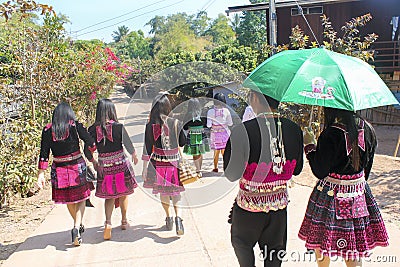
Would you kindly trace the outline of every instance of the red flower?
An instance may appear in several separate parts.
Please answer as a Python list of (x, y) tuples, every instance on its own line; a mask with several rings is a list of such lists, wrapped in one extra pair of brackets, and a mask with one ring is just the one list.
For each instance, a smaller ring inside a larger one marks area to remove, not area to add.
[(95, 91), (93, 91), (90, 96), (89, 99), (93, 101), (96, 99), (97, 95)]

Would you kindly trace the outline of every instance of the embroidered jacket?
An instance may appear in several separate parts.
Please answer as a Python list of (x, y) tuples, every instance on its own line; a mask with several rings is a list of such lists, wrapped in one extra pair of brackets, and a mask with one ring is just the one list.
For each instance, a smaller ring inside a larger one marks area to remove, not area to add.
[[(270, 141), (269, 132), (264, 118), (255, 118), (233, 128), (231, 136), (227, 143), (224, 155), (224, 168), (226, 177), (232, 181), (240, 179), (239, 183), (240, 189), (236, 201), (239, 206), (246, 210), (254, 212), (267, 212), (271, 210), (283, 209), (288, 205), (287, 182), (293, 175), (297, 175), (301, 172), (303, 165), (303, 141), (302, 132), (299, 126), (290, 120), (283, 118), (281, 119), (282, 127), (282, 135), (286, 160), (281, 174), (277, 174), (272, 171), (272, 162), (270, 148)], [(277, 120), (268, 119), (277, 126)]]
[[(106, 135), (104, 135), (100, 125), (94, 124), (90, 126), (88, 130), (92, 138), (95, 139), (97, 149), (100, 154), (122, 151), (124, 146), (130, 155), (135, 154), (135, 149), (127, 132), (125, 128), (121, 123), (111, 121), (106, 124)], [(90, 161), (93, 157), (90, 152), (89, 149), (85, 149), (85, 155)]]
[[(147, 161), (151, 159), (158, 161), (175, 161), (179, 159), (179, 155), (178, 146), (184, 146), (186, 142), (186, 138), (181, 126), (180, 122), (173, 119), (169, 119), (163, 125), (150, 123), (150, 122), (146, 124), (145, 133), (145, 143), (143, 149), (142, 159)], [(168, 144), (165, 143), (165, 140), (162, 140), (162, 136), (168, 136)], [(175, 131), (179, 129), (179, 134)]]
[(329, 127), (322, 132), (318, 139), (317, 145), (309, 145), (304, 148), (313, 173), (317, 178), (322, 179), (326, 177), (331, 173), (334, 173), (342, 175), (352, 175), (364, 171), (365, 179), (368, 179), (370, 172), (377, 143), (375, 134), (372, 128), (366, 123), (362, 122), (359, 131), (359, 147), (360, 169), (356, 170), (354, 169), (351, 156), (353, 152), (345, 126), (340, 124), (335, 124)]
[(65, 137), (61, 140), (56, 140), (54, 133), (52, 131), (52, 124), (50, 123), (45, 126), (42, 132), (41, 145), (39, 160), (39, 169), (45, 169), (48, 167), (48, 163), (50, 152), (51, 151), (54, 157), (58, 157), (70, 155), (78, 152), (80, 153), (79, 139), (83, 140), (85, 144), (85, 147), (90, 155), (96, 150), (96, 147), (93, 138), (89, 134), (84, 126), (80, 122), (76, 121), (70, 121), (70, 125), (66, 133)]

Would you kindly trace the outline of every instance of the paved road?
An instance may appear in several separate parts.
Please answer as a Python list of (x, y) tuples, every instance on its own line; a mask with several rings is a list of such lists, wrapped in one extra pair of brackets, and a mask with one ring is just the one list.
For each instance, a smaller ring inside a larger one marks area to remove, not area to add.
[[(36, 231), (26, 240), (8, 260), (4, 262), (5, 266), (106, 266), (238, 266), (230, 241), (230, 226), (227, 222), (228, 214), (237, 190), (235, 183), (229, 183), (224, 177), (205, 172), (201, 183), (190, 184), (184, 196), (185, 208), (183, 212), (185, 235), (177, 238), (174, 231), (168, 232), (164, 230), (164, 213), (156, 197), (140, 186), (130, 198), (128, 216), (131, 226), (126, 232), (119, 229), (120, 215), (118, 210), (114, 212), (112, 220), (114, 227), (111, 241), (104, 241), (102, 235), (102, 226), (104, 221), (103, 200), (91, 197), (96, 208), (90, 208), (86, 210), (84, 221), (86, 228), (83, 238), (83, 244), (79, 247), (70, 246), (71, 220), (64, 205), (56, 205)], [(303, 259), (305, 250), (304, 243), (297, 238), (297, 233), (304, 214), (311, 188), (295, 184), (290, 190), (291, 200), (289, 211), (288, 248), (290, 260), (282, 266), (316, 266), (315, 262)], [(118, 115), (124, 122), (137, 150), (142, 150), (144, 124), (147, 118), (150, 105), (149, 101), (131, 101), (121, 92), (117, 91), (112, 97), (117, 106)], [(376, 256), (397, 256), (397, 263), (365, 263), (365, 266), (379, 266), (392, 267), (400, 265), (400, 256), (398, 249), (400, 242), (400, 231), (398, 227), (388, 223), (391, 244), (390, 248), (378, 248), (373, 254), (372, 261), (384, 260)], [(204, 164), (206, 170), (211, 170), (211, 154), (207, 154)], [(141, 161), (134, 169), (140, 182)], [(340, 262), (335, 262), (331, 266), (345, 266)], [(257, 260), (257, 266), (262, 266), (261, 260)]]

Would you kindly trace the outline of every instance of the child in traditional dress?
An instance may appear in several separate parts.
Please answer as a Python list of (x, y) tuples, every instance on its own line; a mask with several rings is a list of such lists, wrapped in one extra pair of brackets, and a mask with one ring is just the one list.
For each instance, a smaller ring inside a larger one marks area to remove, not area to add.
[(185, 122), (184, 129), (188, 131), (187, 137), (187, 141), (184, 148), (184, 153), (193, 156), (193, 160), (198, 174), (201, 178), (201, 170), (203, 158), (203, 154), (210, 151), (208, 139), (204, 131), (206, 124), (206, 118), (202, 117), (202, 109), (199, 100), (195, 98), (191, 98), (188, 102), (188, 111), (185, 117), (184, 122)]
[(331, 108), (324, 108), (325, 118), (324, 129), (315, 145), (315, 139), (311, 131), (306, 131), (304, 138), (305, 151), (313, 173), (319, 180), (311, 194), (303, 222), (298, 234), (301, 239), (306, 241), (306, 247), (311, 250), (315, 250), (319, 266), (329, 266), (330, 256), (335, 257), (340, 256), (344, 258), (347, 266), (358, 266), (362, 264), (361, 259), (368, 256), (370, 250), (377, 246), (388, 246), (388, 237), (382, 217), (367, 182), (371, 169), (375, 150), (377, 143), (375, 134), (372, 126), (354, 113), (350, 111)]
[(185, 190), (179, 178), (178, 164), (180, 159), (179, 147), (185, 146), (186, 139), (179, 121), (168, 116), (171, 111), (171, 105), (166, 93), (155, 98), (150, 113), (150, 117), (149, 121), (146, 125), (145, 132), (145, 141), (142, 158), (144, 161), (143, 166), (142, 177), (144, 181), (143, 187), (153, 189), (153, 194), (160, 194), (160, 199), (166, 215), (165, 223), (168, 231), (172, 230), (174, 221), (172, 216), (170, 216), (170, 202), (172, 201), (175, 213), (175, 217), (176, 231), (177, 235), (183, 235), (184, 231), (179, 204), (181, 199), (181, 193)]
[(53, 162), (51, 168), (52, 200), (57, 204), (66, 204), (69, 212), (74, 221), (73, 228), (71, 231), (72, 242), (75, 246), (79, 246), (83, 240), (81, 235), (84, 231), (84, 227), (82, 223), (85, 207), (85, 202), (90, 196), (90, 191), (93, 187), (92, 183), (87, 182), (87, 166), (85, 161), (81, 154), (79, 140), (83, 140), (89, 155), (96, 150), (95, 142), (81, 123), (77, 121), (74, 113), (69, 104), (63, 102), (58, 104), (53, 113), (52, 122), (45, 126), (42, 133), (39, 166), (38, 184), (41, 189), (45, 183), (44, 171), (48, 166), (49, 156), (51, 151), (53, 155)]
[(229, 127), (233, 125), (232, 117), (228, 108), (224, 107), (223, 104), (226, 104), (226, 100), (224, 94), (220, 93), (216, 93), (214, 97), (214, 107), (208, 111), (207, 116), (207, 127), (211, 129), (210, 137), (211, 147), (214, 151), (214, 167), (213, 172), (218, 172), (218, 163), (220, 154), (223, 156), (227, 140), (228, 140), (230, 133)]
[(105, 240), (111, 239), (111, 234), (112, 226), (111, 217), (114, 207), (120, 206), (122, 218), (121, 223), (121, 229), (126, 230), (129, 225), (127, 217), (128, 200), (128, 196), (133, 193), (137, 185), (132, 167), (129, 159), (124, 152), (123, 147), (125, 147), (135, 165), (138, 163), (138, 160), (135, 149), (125, 128), (118, 120), (115, 107), (111, 100), (107, 99), (100, 99), (97, 106), (95, 123), (88, 128), (89, 132), (95, 141), (98, 152), (97, 179), (95, 196), (105, 199), (105, 217), (106, 217), (103, 236)]

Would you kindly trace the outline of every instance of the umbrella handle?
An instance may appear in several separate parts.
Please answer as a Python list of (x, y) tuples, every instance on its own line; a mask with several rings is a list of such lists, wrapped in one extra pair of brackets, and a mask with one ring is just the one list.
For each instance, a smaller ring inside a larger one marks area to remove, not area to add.
[(313, 117), (313, 112), (314, 106), (311, 106), (311, 110), (309, 124), (309, 128), (311, 129)]

